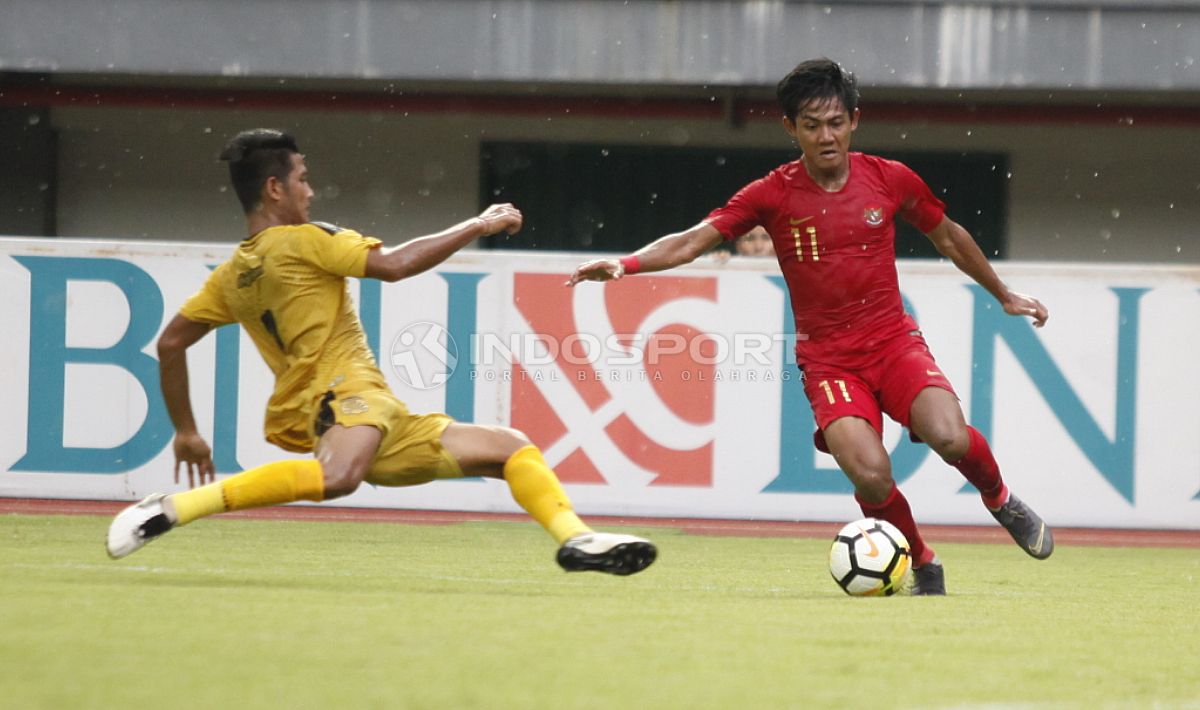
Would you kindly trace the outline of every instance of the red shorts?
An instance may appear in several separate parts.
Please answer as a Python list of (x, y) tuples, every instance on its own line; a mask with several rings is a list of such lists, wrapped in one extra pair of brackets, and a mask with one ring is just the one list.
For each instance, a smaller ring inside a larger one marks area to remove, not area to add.
[(822, 365), (803, 365), (805, 392), (811, 404), (818, 430), (813, 437), (818, 450), (828, 452), (822, 432), (830, 423), (842, 417), (855, 416), (866, 420), (882, 437), (884, 413), (905, 427), (909, 427), (911, 405), (919, 393), (927, 387), (938, 387), (954, 394), (953, 388), (938, 366), (918, 330), (897, 337), (880, 349), (880, 358), (868, 367), (853, 371)]

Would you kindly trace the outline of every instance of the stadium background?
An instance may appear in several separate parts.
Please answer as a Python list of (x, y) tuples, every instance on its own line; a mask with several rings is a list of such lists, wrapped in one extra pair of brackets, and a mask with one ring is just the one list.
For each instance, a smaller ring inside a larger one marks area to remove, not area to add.
[[(15, 0), (0, 9), (0, 159), (0, 232), (16, 236), (232, 243), (242, 224), (216, 153), (229, 135), (251, 125), (292, 129), (311, 158), (319, 217), (398, 241), (468, 217), (493, 198), (537, 205), (524, 236), (492, 247), (623, 250), (695, 221), (735, 189), (788, 153), (771, 98), (773, 83), (800, 58), (827, 54), (858, 72), (865, 116), (854, 147), (906, 157), (945, 195), (952, 215), (973, 228), (995, 258), (1040, 262), (1041, 273), (1090, 278), (1089, 287), (1102, 292), (1141, 277), (1125, 272), (1109, 284), (1112, 263), (1169, 266), (1173, 289), (1194, 280), (1200, 245), (1194, 234), (1200, 185), (1196, 56), (1200, 56), (1200, 3), (1063, 0), (938, 3), (909, 2), (303, 2), (87, 3)], [(1088, 376), (1076, 387), (1097, 411), (1113, 410), (1117, 311), (1105, 302), (1106, 334), (1078, 332), (1078, 349), (1059, 352), (1065, 367), (1089, 367), (1088, 335), (1114, 347), (1101, 363), (1103, 386)], [(1174, 515), (1194, 522), (1195, 441), (1166, 437), (1166, 448), (1181, 444), (1183, 467), (1165, 474), (1191, 483)], [(1195, 336), (1194, 317), (1172, 332), (1169, 313), (1143, 351), (1186, 350)], [(28, 442), (8, 428), (5, 462), (17, 459)], [(1172, 431), (1194, 429), (1194, 413), (1177, 408)], [(1198, 386), (1190, 374), (1169, 385), (1185, 400)], [(8, 368), (6, 385), (32, 393), (19, 368)], [(919, 256), (919, 242), (907, 241), (900, 255)]]
[[(241, 223), (215, 155), (229, 134), (248, 125), (283, 125), (297, 132), (312, 155), (323, 216), (397, 239), (424, 233), (475, 211), (482, 202), (481, 152), (488, 142), (715, 148), (732, 155), (748, 148), (787, 152), (771, 97), (774, 82), (802, 57), (829, 55), (859, 73), (865, 118), (855, 144), (866, 151), (937, 153), (946, 161), (982, 153), (997, 155), (1006, 176), (1000, 191), (974, 208), (997, 208), (1010, 259), (1200, 263), (1194, 230), (1200, 208), (1200, 143), (1199, 3), (1188, 0), (1137, 2), (1082, 0), (928, 2), (561, 2), (457, 0), (453, 2), (193, 2), (10, 0), (0, 11), (0, 99), (4, 164), (32, 169), (7, 171), (0, 192), (0, 234), (225, 241), (238, 237)], [(693, 198), (663, 206), (675, 225), (691, 224), (713, 205)], [(614, 240), (645, 241), (655, 230), (634, 235), (572, 234), (584, 248), (603, 249)], [(667, 153), (638, 165), (642, 171), (676, 158)], [(593, 228), (605, 216), (584, 210), (581, 220)], [(953, 211), (964, 221), (973, 212), (964, 205)]]

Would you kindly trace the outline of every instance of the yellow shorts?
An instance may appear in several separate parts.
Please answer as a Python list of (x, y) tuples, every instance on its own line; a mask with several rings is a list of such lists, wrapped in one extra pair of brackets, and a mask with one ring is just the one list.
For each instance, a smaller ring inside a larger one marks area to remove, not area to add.
[(335, 423), (344, 426), (372, 426), (381, 431), (382, 437), (378, 451), (365, 480), (372, 484), (392, 487), (418, 485), (439, 479), (462, 478), (463, 474), (460, 465), (441, 444), (441, 434), (454, 420), (443, 412), (415, 416), (389, 389), (359, 389), (348, 383), (341, 383), (322, 398), (315, 423), (315, 439)]

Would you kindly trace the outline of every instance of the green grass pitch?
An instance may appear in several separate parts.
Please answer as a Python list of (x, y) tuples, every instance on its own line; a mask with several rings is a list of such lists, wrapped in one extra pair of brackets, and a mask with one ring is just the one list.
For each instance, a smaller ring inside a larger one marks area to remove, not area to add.
[(231, 519), (200, 521), (119, 562), (108, 561), (101, 544), (109, 519), (97, 517), (0, 515), (0, 706), (8, 708), (861, 708), (1200, 708), (1200, 550), (1062, 547), (1045, 563), (1029, 559), (1013, 546), (939, 543), (951, 595), (945, 598), (849, 599), (828, 578), (826, 540), (687, 536), (669, 529), (633, 530), (653, 537), (661, 549), (658, 564), (630, 578), (562, 573), (553, 562), (554, 545), (535, 525), (500, 522), (436, 526)]

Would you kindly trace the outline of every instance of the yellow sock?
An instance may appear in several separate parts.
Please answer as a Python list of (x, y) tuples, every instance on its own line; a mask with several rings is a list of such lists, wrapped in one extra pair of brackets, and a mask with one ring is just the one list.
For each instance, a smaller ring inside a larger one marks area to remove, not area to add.
[(188, 491), (171, 495), (168, 499), (175, 509), (178, 525), (184, 525), (202, 517), (224, 512), (269, 506), (301, 500), (322, 501), (324, 494), (324, 481), (320, 462), (313, 460), (286, 460), (267, 464), (245, 471), (220, 482), (213, 483)]
[(574, 512), (571, 504), (556, 476), (546, 463), (537, 447), (530, 445), (515, 452), (506, 462), (503, 472), (514, 499), (524, 509), (560, 544), (577, 535), (592, 531)]

